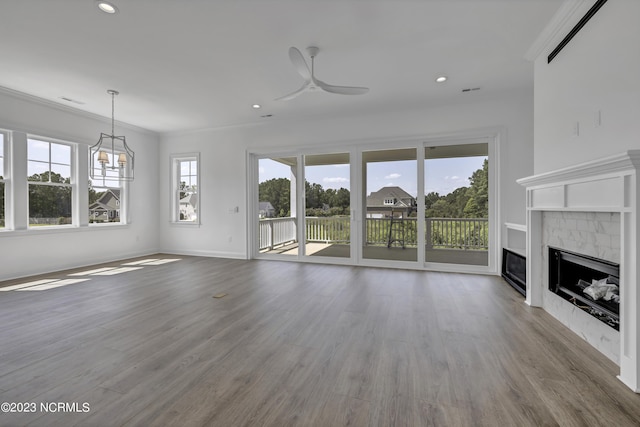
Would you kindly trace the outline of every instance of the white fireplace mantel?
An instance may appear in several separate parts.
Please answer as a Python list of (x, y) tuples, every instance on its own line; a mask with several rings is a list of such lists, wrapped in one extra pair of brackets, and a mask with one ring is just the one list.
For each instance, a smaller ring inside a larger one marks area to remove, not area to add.
[(640, 173), (640, 150), (631, 150), (620, 154), (573, 166), (520, 179), (518, 183), (526, 187), (527, 229), (527, 280), (526, 303), (532, 306), (542, 307), (543, 292), (548, 292), (544, 287), (543, 273), (545, 269), (543, 265), (542, 211), (615, 212), (620, 213), (620, 295), (621, 299), (620, 316), (620, 373), (618, 378), (635, 392), (640, 392), (640, 286), (639, 279), (640, 259), (640, 227), (638, 209), (640, 202)]

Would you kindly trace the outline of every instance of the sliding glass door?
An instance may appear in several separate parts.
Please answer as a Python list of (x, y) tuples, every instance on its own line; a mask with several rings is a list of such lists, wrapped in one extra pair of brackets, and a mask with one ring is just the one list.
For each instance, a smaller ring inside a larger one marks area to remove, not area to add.
[(350, 246), (351, 238), (350, 165), (350, 153), (330, 153), (328, 154), (304, 155), (305, 194), (305, 214), (304, 219), (305, 241), (305, 256), (325, 257), (349, 258), (351, 254)]
[(489, 250), (489, 179), (488, 143), (473, 143), (460, 145), (425, 146), (424, 164), (425, 234), (425, 262), (487, 266)]
[(256, 236), (259, 253), (281, 254), (288, 256), (294, 256), (298, 255), (297, 219), (298, 215), (297, 188), (298, 162), (297, 157), (284, 157), (262, 158), (258, 160), (258, 182), (257, 219), (258, 223)]
[(493, 206), (498, 206), (492, 189), (496, 182), (495, 161), (489, 158), (495, 154), (495, 144), (490, 137), (452, 141), (412, 142), (401, 148), (384, 149), (377, 145), (369, 149), (353, 148), (333, 151), (304, 153), (292, 151), (271, 155), (252, 156), (254, 169), (252, 190), (255, 216), (252, 223), (253, 255), (273, 258), (416, 268), (430, 268), (460, 271), (494, 271), (497, 257), (494, 246), (497, 239)]
[(363, 190), (363, 209), (362, 213), (364, 228), (363, 232), (362, 255), (363, 259), (372, 259), (416, 262), (418, 242), (417, 225), (417, 164), (415, 147), (405, 149), (366, 151), (362, 154)]

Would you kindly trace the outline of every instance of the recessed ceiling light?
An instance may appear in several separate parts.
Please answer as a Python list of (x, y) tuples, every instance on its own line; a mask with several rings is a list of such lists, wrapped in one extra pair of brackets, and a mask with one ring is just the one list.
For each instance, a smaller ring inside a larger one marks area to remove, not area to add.
[(102, 11), (109, 14), (113, 14), (117, 13), (118, 10), (116, 6), (109, 2), (105, 1), (97, 1), (96, 3), (98, 8)]
[(261, 105), (259, 104), (254, 104), (253, 103), (252, 108), (256, 109), (260, 109), (261, 107)]
[(438, 83), (442, 83), (448, 80), (447, 76), (442, 75), (444, 76), (439, 76), (434, 80)]

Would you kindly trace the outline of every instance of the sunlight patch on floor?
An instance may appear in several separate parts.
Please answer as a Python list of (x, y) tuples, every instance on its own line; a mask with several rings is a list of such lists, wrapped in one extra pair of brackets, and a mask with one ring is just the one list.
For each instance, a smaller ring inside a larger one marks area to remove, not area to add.
[[(142, 269), (146, 266), (154, 266), (166, 264), (181, 260), (181, 258), (151, 258), (120, 264), (126, 267), (108, 267), (96, 268), (68, 274), (67, 277), (88, 276), (110, 276), (128, 272)], [(39, 291), (52, 289), (72, 284), (84, 282), (90, 280), (90, 278), (70, 278), (68, 279), (42, 279), (23, 283), (4, 287), (0, 287), (0, 292), (13, 291)]]
[(0, 291), (6, 291), (19, 290), (23, 288), (44, 284), (57, 281), (59, 279), (41, 279), (43, 280), (38, 280), (24, 283), (0, 288)]
[(162, 265), (168, 263), (178, 261), (182, 259), (158, 259), (160, 260), (150, 261), (152, 262), (147, 262), (141, 265)]
[(57, 280), (49, 283), (17, 289), (17, 291), (39, 291), (56, 288), (73, 284), (89, 281), (91, 279), (65, 279), (61, 280)]
[(158, 261), (160, 259), (153, 258), (155, 259), (146, 259), (135, 261), (124, 263), (120, 265), (131, 266), (143, 264), (150, 262)]
[(120, 267), (122, 268), (117, 268), (106, 271), (100, 272), (94, 274), (92, 275), (101, 276), (107, 276), (119, 274), (131, 271), (139, 270), (143, 268), (144, 267)]
[(90, 275), (105, 271), (111, 270), (117, 268), (115, 267), (105, 267), (101, 268), (95, 269), (69, 274), (68, 276), (79, 276)]

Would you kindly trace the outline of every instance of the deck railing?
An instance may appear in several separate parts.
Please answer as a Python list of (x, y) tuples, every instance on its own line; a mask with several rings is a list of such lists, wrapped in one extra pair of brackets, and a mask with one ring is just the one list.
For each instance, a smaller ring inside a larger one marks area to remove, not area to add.
[(306, 237), (307, 241), (312, 242), (337, 243), (346, 243), (350, 242), (350, 217), (306, 217)]
[(270, 249), (291, 242), (295, 242), (297, 238), (296, 235), (296, 218), (287, 217), (283, 218), (263, 219), (259, 221), (259, 250)]
[[(366, 218), (366, 244), (373, 246), (387, 246), (389, 237), (389, 231), (392, 225), (390, 218)], [(404, 240), (404, 246), (417, 247), (417, 218), (395, 218), (391, 237), (395, 240)]]
[[(488, 250), (488, 218), (425, 218), (426, 249), (463, 249)], [(340, 243), (344, 244), (350, 242), (350, 217), (307, 217), (305, 235), (307, 242)], [(269, 249), (289, 243), (296, 242), (296, 218), (289, 218), (261, 219), (259, 222), (260, 250)], [(366, 244), (373, 246), (387, 245), (389, 237), (389, 230), (391, 226), (391, 218), (366, 218)], [(416, 247), (418, 242), (417, 225), (417, 218), (394, 219), (393, 240), (404, 240), (404, 245), (410, 247)]]
[(488, 250), (488, 218), (427, 218), (425, 233), (427, 237), (426, 242), (427, 249), (463, 249), (484, 250)]

